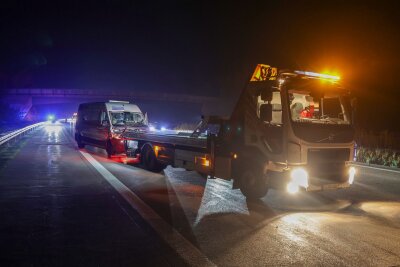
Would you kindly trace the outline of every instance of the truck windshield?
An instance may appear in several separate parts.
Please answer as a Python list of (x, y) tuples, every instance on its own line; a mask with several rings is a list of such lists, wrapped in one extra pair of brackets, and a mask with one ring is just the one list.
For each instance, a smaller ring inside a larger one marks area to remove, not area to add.
[(324, 93), (316, 93), (315, 88), (308, 88), (304, 87), (298, 88), (290, 88), (288, 91), (290, 110), (290, 114), (292, 121), (302, 123), (333, 124), (350, 124), (348, 98), (345, 91), (341, 90), (329, 90), (330, 85), (325, 88), (318, 88), (318, 91)]
[(117, 126), (124, 126), (135, 125), (135, 126), (144, 124), (144, 117), (142, 113), (134, 112), (110, 112), (110, 116), (112, 125)]

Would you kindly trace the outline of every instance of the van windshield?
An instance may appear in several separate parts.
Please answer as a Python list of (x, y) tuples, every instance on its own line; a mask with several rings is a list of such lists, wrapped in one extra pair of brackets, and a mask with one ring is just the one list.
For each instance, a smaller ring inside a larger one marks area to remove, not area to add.
[(110, 112), (110, 116), (111, 122), (113, 126), (126, 126), (133, 125), (137, 126), (144, 125), (144, 117), (142, 113), (136, 112)]

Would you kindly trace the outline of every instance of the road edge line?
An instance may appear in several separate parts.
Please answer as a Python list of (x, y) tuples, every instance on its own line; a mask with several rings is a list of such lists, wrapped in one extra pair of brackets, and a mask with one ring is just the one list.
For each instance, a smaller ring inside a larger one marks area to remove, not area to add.
[(79, 151), (85, 158), (101, 175), (127, 202), (132, 208), (136, 210), (139, 214), (157, 233), (184, 261), (191, 266), (217, 266), (209, 260), (201, 251), (185, 238), (181, 234), (165, 221), (150, 207), (145, 203), (139, 197), (120, 181), (94, 158), (88, 152)]
[(382, 171), (386, 171), (394, 173), (400, 173), (400, 170), (386, 168), (371, 166), (371, 165), (356, 163), (350, 162), (349, 165), (357, 167), (363, 167), (372, 169)]

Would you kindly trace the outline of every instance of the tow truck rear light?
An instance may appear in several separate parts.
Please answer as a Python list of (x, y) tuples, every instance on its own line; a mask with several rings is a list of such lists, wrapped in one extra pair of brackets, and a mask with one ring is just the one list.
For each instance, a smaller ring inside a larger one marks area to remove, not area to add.
[(202, 165), (208, 167), (210, 166), (210, 161), (207, 159), (203, 159)]
[(210, 160), (205, 157), (195, 157), (195, 164), (199, 164), (203, 166), (208, 167), (210, 166)]

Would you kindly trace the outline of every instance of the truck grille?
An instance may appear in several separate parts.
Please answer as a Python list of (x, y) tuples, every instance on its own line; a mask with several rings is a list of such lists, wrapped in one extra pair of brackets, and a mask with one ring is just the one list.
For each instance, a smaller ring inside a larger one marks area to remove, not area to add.
[(319, 183), (330, 182), (343, 182), (347, 181), (348, 177), (345, 166), (345, 161), (348, 161), (350, 157), (350, 149), (344, 148), (336, 149), (309, 149), (307, 157), (308, 164), (308, 168), (310, 176), (311, 182), (319, 180)]

